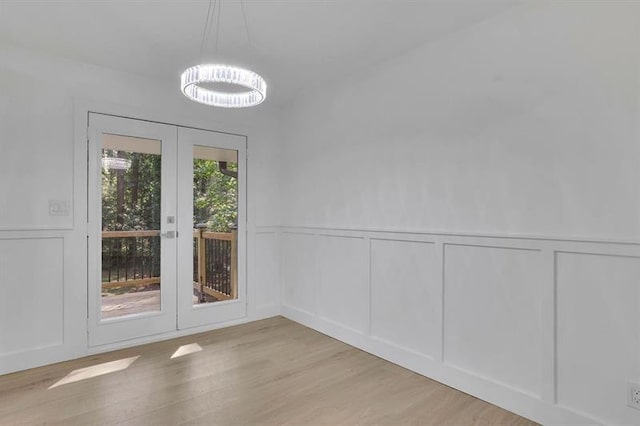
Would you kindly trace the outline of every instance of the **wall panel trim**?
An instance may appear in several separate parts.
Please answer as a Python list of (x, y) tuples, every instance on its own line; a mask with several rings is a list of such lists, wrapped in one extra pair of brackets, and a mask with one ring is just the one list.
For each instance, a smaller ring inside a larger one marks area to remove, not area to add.
[[(368, 302), (368, 323), (365, 332), (353, 329), (337, 321), (283, 302), (282, 313), (285, 317), (416, 372), (473, 395), (541, 423), (566, 424), (592, 424), (607, 423), (603, 419), (557, 403), (558, 377), (557, 373), (558, 307), (557, 303), (558, 279), (558, 253), (633, 258), (640, 258), (640, 242), (630, 241), (615, 241), (568, 238), (468, 234), (381, 229), (292, 226), (280, 226), (279, 231), (285, 235), (298, 235), (317, 240), (309, 246), (311, 250), (318, 250), (318, 238), (325, 237), (348, 238), (362, 238), (365, 242), (363, 250), (366, 257), (366, 294), (361, 294)], [(532, 392), (528, 389), (521, 389), (496, 377), (490, 377), (446, 361), (445, 357), (446, 273), (445, 267), (447, 246), (454, 246), (531, 252), (537, 257), (533, 264), (541, 268), (539, 286), (541, 304), (537, 317), (531, 320), (537, 322), (541, 335), (537, 356), (539, 367), (539, 392)], [(440, 350), (431, 356), (372, 334), (373, 309), (372, 300), (372, 248), (375, 241), (429, 244), (435, 247), (435, 262), (438, 266), (434, 276), (441, 287), (441, 313), (438, 338)], [(286, 275), (287, 259), (282, 259), (282, 278)], [(309, 275), (311, 285), (319, 286), (318, 281)], [(317, 275), (318, 270), (308, 272)], [(315, 268), (322, 267), (318, 261)], [(316, 252), (309, 255), (317, 257)]]

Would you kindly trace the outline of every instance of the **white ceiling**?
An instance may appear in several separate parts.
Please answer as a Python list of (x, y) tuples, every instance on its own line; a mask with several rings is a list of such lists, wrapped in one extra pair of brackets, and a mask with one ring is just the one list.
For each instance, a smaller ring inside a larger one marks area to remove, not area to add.
[(204, 61), (223, 61), (251, 68), (263, 75), (268, 82), (271, 102), (286, 102), (307, 85), (315, 85), (330, 81), (342, 75), (362, 72), (368, 67), (412, 49), (424, 43), (498, 14), (520, 2), (516, 0), (343, 0), (339, 1), (303, 0), (244, 0), (251, 44), (247, 41), (240, 0), (223, 0), (217, 54), (215, 54), (215, 25), (210, 33), (203, 57), (198, 55), (209, 4), (209, 0), (64, 0), (32, 1), (0, 0), (0, 38), (1, 42), (111, 68), (135, 73), (177, 83), (180, 74), (186, 67)]

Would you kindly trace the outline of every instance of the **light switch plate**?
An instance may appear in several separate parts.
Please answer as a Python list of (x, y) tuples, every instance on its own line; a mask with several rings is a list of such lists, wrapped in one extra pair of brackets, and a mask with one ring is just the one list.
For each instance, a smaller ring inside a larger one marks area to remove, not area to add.
[(49, 216), (69, 216), (70, 212), (70, 200), (60, 200), (50, 199), (48, 203), (49, 207), (48, 212)]
[(640, 410), (640, 382), (634, 382), (630, 381), (626, 384), (628, 384), (628, 406), (635, 408)]

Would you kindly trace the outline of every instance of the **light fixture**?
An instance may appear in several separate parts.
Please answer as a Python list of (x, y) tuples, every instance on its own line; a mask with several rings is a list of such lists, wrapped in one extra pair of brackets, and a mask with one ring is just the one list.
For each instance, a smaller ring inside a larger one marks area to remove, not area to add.
[[(267, 83), (259, 74), (243, 68), (221, 64), (200, 64), (186, 69), (181, 76), (181, 91), (187, 98), (205, 105), (228, 108), (239, 108), (255, 106), (263, 102), (266, 98)], [(216, 53), (217, 53), (220, 13), (222, 0), (217, 0), (213, 5), (213, 14), (211, 14), (212, 0), (210, 0), (208, 12), (200, 49), (200, 57), (207, 39), (210, 21), (216, 13), (216, 4), (218, 8), (216, 36)], [(214, 84), (234, 86), (236, 90), (226, 91), (217, 89), (215, 90), (202, 86), (206, 84)], [(248, 41), (250, 42), (248, 27), (242, 0), (240, 2)]]
[[(261, 76), (254, 72), (241, 68), (226, 65), (214, 64), (203, 64), (190, 67), (181, 74), (181, 88), (184, 95), (197, 102), (212, 106), (231, 108), (251, 107), (260, 104), (266, 97), (266, 82)], [(204, 83), (223, 83), (238, 86), (248, 90), (240, 92), (226, 92), (207, 89), (198, 85)]]
[(111, 170), (128, 170), (131, 166), (131, 159), (112, 157), (102, 157), (102, 164), (103, 168)]

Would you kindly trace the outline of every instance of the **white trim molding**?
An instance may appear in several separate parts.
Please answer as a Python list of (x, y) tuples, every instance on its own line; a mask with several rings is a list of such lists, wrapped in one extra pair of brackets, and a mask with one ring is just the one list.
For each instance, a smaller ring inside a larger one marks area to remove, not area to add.
[[(640, 323), (636, 322), (640, 300), (640, 243), (549, 238), (316, 227), (282, 226), (280, 230), (282, 245), (282, 312), (285, 317), (397, 364), (543, 424), (640, 424), (640, 414), (624, 405), (624, 380), (640, 380), (640, 345), (632, 346), (640, 337)], [(590, 308), (605, 322), (612, 318), (629, 318), (621, 330), (611, 330), (608, 350), (601, 353), (602, 366), (595, 356), (586, 356), (575, 365), (567, 359), (600, 344), (597, 329), (589, 342), (583, 330), (575, 331), (576, 323), (587, 318)], [(609, 370), (607, 362), (624, 364), (609, 375), (592, 376), (587, 369)], [(629, 299), (624, 312), (610, 312), (612, 299)], [(576, 382), (592, 391), (583, 395), (575, 392)], [(590, 403), (591, 398), (607, 399), (605, 404)], [(607, 293), (610, 300), (601, 301), (601, 291)], [(331, 239), (330, 251), (323, 247)], [(578, 256), (582, 262), (564, 256)], [(616, 357), (617, 350), (626, 353)]]

